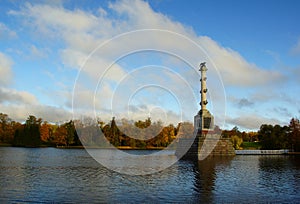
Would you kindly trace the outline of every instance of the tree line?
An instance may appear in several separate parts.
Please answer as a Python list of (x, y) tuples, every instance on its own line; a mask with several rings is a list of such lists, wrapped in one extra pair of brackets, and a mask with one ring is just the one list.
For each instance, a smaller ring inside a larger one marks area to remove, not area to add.
[(239, 131), (237, 127), (235, 127), (231, 130), (225, 130), (222, 132), (222, 136), (227, 138), (231, 138), (231, 140), (235, 149), (243, 149), (247, 143), (257, 142), (257, 146), (254, 146), (256, 149), (258, 145), (260, 149), (276, 150), (277, 149), (288, 149), (292, 151), (300, 152), (300, 124), (299, 119), (293, 117), (290, 121), (289, 125), (281, 126), (277, 124), (277, 125), (264, 124), (260, 126), (260, 129), (256, 132), (247, 132), (249, 133)]
[[(178, 134), (184, 134), (177, 131), (183, 125), (179, 123), (176, 127), (171, 124), (163, 126), (162, 122), (152, 122), (150, 117), (143, 121), (130, 121), (123, 118), (118, 126), (114, 117), (107, 125), (102, 121), (98, 121), (94, 123), (88, 118), (83, 121), (77, 120), (68, 122), (61, 124), (52, 124), (45, 121), (32, 115), (29, 116), (23, 124), (12, 120), (7, 114), (0, 113), (0, 143), (14, 146), (29, 147), (52, 146), (81, 146), (82, 144), (93, 147), (108, 147), (109, 143), (117, 147), (145, 148), (160, 147), (166, 147), (171, 144)], [(190, 126), (189, 131), (193, 131), (192, 125), (187, 123)], [(135, 135), (135, 137), (131, 137), (131, 135)], [(98, 136), (103, 135), (104, 137)]]
[(150, 118), (148, 118), (143, 121), (141, 120), (135, 121), (124, 119), (117, 121), (113, 117), (110, 122), (106, 124), (102, 121), (93, 122), (89, 119), (82, 121), (78, 120), (74, 121), (78, 135), (80, 135), (80, 139), (82, 143), (86, 146), (95, 147), (109, 147), (109, 143), (110, 144), (116, 147), (124, 147), (144, 149), (151, 148), (160, 148), (169, 146), (174, 140), (179, 133), (179, 130), (182, 124), (180, 124), (175, 127), (172, 123), (164, 127), (161, 121), (152, 122)]
[(7, 114), (0, 113), (0, 143), (5, 144), (9, 144), (13, 146), (33, 147), (46, 146), (52, 146), (67, 145), (65, 146), (74, 145), (81, 145), (80, 140), (76, 132), (73, 121), (70, 121), (60, 125), (56, 124), (51, 124), (46, 121), (43, 122), (41, 118), (36, 118), (35, 116), (31, 115), (27, 118), (24, 124), (14, 121), (9, 118)]
[[(113, 117), (110, 122), (106, 123), (100, 120), (95, 122), (87, 118), (84, 121), (78, 120), (73, 121), (71, 120), (62, 124), (53, 124), (31, 115), (26, 120), (23, 124), (12, 120), (7, 114), (0, 113), (0, 144), (6, 144), (14, 146), (32, 147), (49, 146), (80, 146), (82, 145), (94, 147), (108, 147), (108, 143), (118, 147), (125, 147), (146, 149), (147, 148), (160, 148), (169, 146), (175, 140), (185, 137), (192, 137), (194, 129), (193, 124), (189, 122), (183, 122), (176, 125), (170, 124), (164, 126), (161, 121), (152, 122), (150, 118), (144, 120), (132, 121), (125, 119), (117, 121)], [(222, 131), (222, 138), (230, 138), (235, 149), (241, 149), (245, 148), (246, 144), (258, 144), (259, 148), (264, 149), (289, 149), (295, 151), (300, 151), (300, 123), (298, 118), (292, 118), (288, 126), (273, 125), (263, 124), (257, 132), (240, 132), (237, 126), (230, 130), (221, 130), (216, 126), (217, 130)]]

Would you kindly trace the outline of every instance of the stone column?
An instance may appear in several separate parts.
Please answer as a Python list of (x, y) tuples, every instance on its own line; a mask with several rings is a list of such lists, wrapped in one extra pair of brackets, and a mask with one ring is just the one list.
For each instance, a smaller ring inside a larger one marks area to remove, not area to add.
[(208, 69), (206, 67), (205, 62), (203, 63), (201, 63), (200, 66), (201, 76), (200, 83), (201, 81), (201, 91), (200, 89), (201, 97), (201, 103), (200, 101), (201, 110), (206, 110), (206, 106), (208, 102), (207, 99), (206, 94), (207, 92), (206, 79), (207, 81), (206, 72)]

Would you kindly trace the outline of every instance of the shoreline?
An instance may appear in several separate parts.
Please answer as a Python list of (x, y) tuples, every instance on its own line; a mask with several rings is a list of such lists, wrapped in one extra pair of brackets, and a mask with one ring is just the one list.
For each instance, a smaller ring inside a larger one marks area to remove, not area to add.
[[(14, 146), (10, 144), (8, 144), (0, 143), (0, 147), (9, 147), (26, 148), (49, 148), (66, 149), (115, 149), (114, 147), (108, 147), (90, 146), (59, 146), (61, 145), (55, 146), (51, 146), (43, 145), (35, 147), (29, 146)], [(123, 150), (162, 150), (166, 148), (167, 147), (148, 147), (142, 148), (136, 147), (124, 146), (120, 146), (116, 148), (116, 149)]]
[(291, 152), (287, 149), (281, 149), (279, 150), (235, 150), (236, 155), (300, 155), (300, 152)]
[(164, 147), (154, 147), (140, 148), (136, 147), (122, 146), (114, 148), (115, 147), (103, 147), (91, 146), (87, 147), (83, 146), (57, 146), (54, 148), (63, 149), (111, 149), (128, 150), (162, 150), (166, 148)]
[[(239, 150), (235, 150), (236, 155), (283, 155), (300, 155), (300, 152), (290, 152), (286, 150)], [(33, 147), (25, 146), (24, 147), (18, 146), (13, 146), (10, 144), (8, 144), (0, 143), (0, 147), (15, 147), (20, 148), (18, 147), (25, 148), (48, 148), (67, 149), (115, 149), (115, 148), (111, 147), (104, 147), (92, 146), (88, 147), (82, 146), (50, 146), (42, 145), (37, 147)], [(166, 148), (167, 147), (148, 147), (142, 148), (126, 146), (121, 146), (116, 148), (116, 149), (122, 150), (162, 150)], [(171, 150), (176, 150), (174, 149), (168, 149)]]

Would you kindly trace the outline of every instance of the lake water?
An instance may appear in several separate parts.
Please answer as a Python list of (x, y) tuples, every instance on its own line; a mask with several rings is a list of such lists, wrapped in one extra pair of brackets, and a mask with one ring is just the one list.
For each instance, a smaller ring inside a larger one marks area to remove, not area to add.
[[(30, 148), (22, 148), (2, 147), (0, 151), (0, 203), (34, 203), (38, 202), (45, 203), (156, 203), (212, 203), (260, 203), (264, 202), (291, 203), (300, 203), (300, 156), (286, 156), (282, 155), (270, 156), (249, 156), (236, 156), (231, 159), (222, 158), (209, 160), (198, 163), (194, 163), (187, 161), (179, 161), (170, 167), (160, 172), (152, 174), (139, 176), (132, 176), (118, 173), (110, 170), (100, 165), (83, 149)], [(134, 151), (135, 154), (151, 153), (146, 151)]]

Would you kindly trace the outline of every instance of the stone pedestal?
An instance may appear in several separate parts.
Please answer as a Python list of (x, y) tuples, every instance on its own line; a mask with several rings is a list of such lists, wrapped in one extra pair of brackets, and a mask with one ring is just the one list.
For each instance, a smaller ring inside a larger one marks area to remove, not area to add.
[[(212, 133), (208, 133), (204, 135), (197, 135), (197, 137), (193, 138), (183, 138), (179, 140), (176, 151), (176, 156), (182, 158), (180, 159), (195, 160), (202, 160), (208, 157), (221, 156), (233, 156), (235, 155), (235, 151), (231, 142), (230, 139), (224, 138), (220, 138), (219, 134)], [(188, 149), (186, 153), (184, 152)]]
[(198, 145), (198, 160), (202, 160), (210, 156), (233, 156), (235, 155), (235, 151), (233, 147), (232, 142), (227, 138), (220, 138), (220, 136), (218, 135), (212, 135), (208, 134), (206, 137), (206, 138), (201, 137), (199, 140)]

